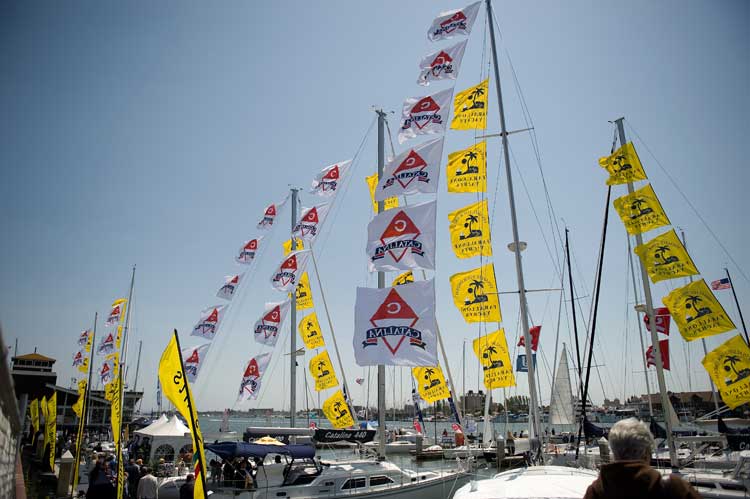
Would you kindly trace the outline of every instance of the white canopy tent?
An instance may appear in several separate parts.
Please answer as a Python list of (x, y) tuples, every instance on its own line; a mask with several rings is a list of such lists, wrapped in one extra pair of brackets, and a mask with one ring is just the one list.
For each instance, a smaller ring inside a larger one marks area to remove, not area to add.
[(145, 445), (150, 445), (148, 456), (144, 456), (144, 461), (151, 463), (163, 458), (168, 462), (173, 462), (178, 459), (180, 452), (188, 451), (192, 449), (192, 441), (189, 428), (184, 424), (175, 416), (168, 419), (164, 413), (159, 419), (147, 427), (135, 431), (135, 435), (139, 437), (139, 444), (141, 447)]

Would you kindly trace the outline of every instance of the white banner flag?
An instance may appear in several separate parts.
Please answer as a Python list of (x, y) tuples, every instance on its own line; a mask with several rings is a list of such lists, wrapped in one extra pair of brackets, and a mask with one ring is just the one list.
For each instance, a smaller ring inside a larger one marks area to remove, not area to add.
[(300, 238), (310, 242), (313, 242), (321, 230), (326, 217), (330, 208), (330, 203), (324, 203), (309, 208), (303, 207), (300, 218), (293, 230), (292, 237)]
[(375, 201), (383, 201), (390, 197), (408, 194), (423, 193), (438, 193), (438, 184), (444, 137), (440, 137), (429, 141), (401, 153), (385, 165), (383, 175), (377, 185), (375, 192)]
[(187, 378), (191, 383), (195, 382), (205, 359), (210, 343), (206, 343), (193, 348), (182, 349), (181, 352), (183, 360), (185, 373)]
[(417, 83), (424, 86), (429, 85), (431, 81), (448, 80), (456, 80), (467, 43), (467, 39), (452, 46), (431, 53), (425, 56), (419, 64), (420, 74)]
[(436, 223), (436, 200), (408, 207), (392, 209), (377, 215), (368, 225), (368, 243), (366, 248), (370, 272), (379, 271), (398, 271), (418, 268), (427, 269), (435, 269)]
[(104, 334), (101, 339), (99, 344), (97, 346), (97, 354), (102, 355), (108, 355), (114, 352), (116, 348), (116, 333), (113, 328), (113, 330), (107, 331), (105, 330)]
[(191, 335), (201, 337), (205, 339), (212, 340), (215, 335), (223, 316), (225, 305), (220, 305), (207, 308), (202, 311), (200, 319), (193, 329)]
[(331, 197), (338, 193), (344, 178), (347, 173), (350, 166), (353, 160), (348, 160), (343, 162), (338, 163), (325, 167), (321, 172), (317, 174), (315, 178), (312, 182), (312, 187), (309, 193), (324, 197)]
[(275, 270), (271, 277), (271, 286), (278, 291), (285, 292), (289, 292), (295, 289), (305, 271), (311, 254), (311, 250), (300, 250), (289, 253)]
[(102, 384), (106, 386), (108, 384), (113, 381), (117, 373), (118, 366), (116, 365), (117, 359), (117, 355), (111, 358), (107, 358), (103, 361), (102, 366), (99, 372), (100, 380)]
[(105, 322), (105, 326), (111, 326), (120, 322), (123, 318), (123, 314), (127, 300), (123, 299), (118, 299), (113, 302), (110, 312)]
[(261, 230), (270, 230), (275, 222), (276, 218), (285, 204), (289, 198), (288, 195), (282, 202), (269, 205), (264, 211), (264, 214), (262, 218), (258, 223), (257, 228)]
[(238, 287), (240, 283), (244, 277), (244, 272), (239, 274), (225, 277), (225, 281), (222, 287), (217, 292), (216, 296), (227, 300), (231, 300)]
[(85, 349), (81, 349), (74, 354), (73, 361), (73, 367), (83, 366), (86, 356), (86, 354)]
[(242, 264), (251, 264), (255, 260), (259, 247), (261, 240), (264, 238), (261, 236), (244, 242), (238, 253), (235, 257), (235, 262)]
[(282, 325), (291, 306), (291, 301), (287, 300), (283, 302), (274, 302), (266, 303), (263, 314), (256, 322), (253, 328), (254, 337), (256, 342), (275, 347)]
[(428, 32), (428, 39), (432, 41), (437, 41), (452, 38), (456, 36), (469, 35), (477, 15), (482, 2), (476, 2), (464, 8), (442, 12), (433, 21)]
[(254, 357), (248, 362), (244, 371), (240, 387), (238, 393), (238, 401), (242, 401), (248, 398), (256, 399), (260, 388), (260, 380), (264, 373), (271, 359), (271, 353), (263, 353)]
[(434, 279), (406, 284), (391, 288), (377, 289), (357, 287), (355, 313), (355, 326), (353, 341), (356, 363), (361, 366), (380, 365), (421, 366), (437, 366), (437, 358)]
[(452, 96), (453, 87), (427, 96), (407, 98), (403, 103), (401, 126), (398, 135), (398, 140), (400, 144), (419, 135), (430, 134), (444, 134), (448, 120)]
[(84, 346), (87, 344), (89, 336), (92, 332), (88, 330), (85, 330), (80, 333), (78, 340), (78, 345), (80, 346)]

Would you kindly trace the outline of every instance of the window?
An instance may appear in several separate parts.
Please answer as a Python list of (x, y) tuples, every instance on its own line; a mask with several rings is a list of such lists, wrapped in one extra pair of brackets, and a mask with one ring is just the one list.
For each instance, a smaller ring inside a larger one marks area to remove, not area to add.
[(350, 479), (345, 482), (341, 488), (343, 490), (345, 490), (366, 487), (366, 478), (362, 477), (363, 478), (358, 478)]
[(174, 449), (171, 445), (167, 444), (163, 444), (158, 446), (154, 453), (154, 459), (158, 460), (162, 458), (167, 462), (173, 462), (175, 453)]
[(392, 483), (393, 483), (393, 481), (390, 477), (386, 476), (374, 476), (370, 478), (370, 486), (375, 486), (386, 485)]

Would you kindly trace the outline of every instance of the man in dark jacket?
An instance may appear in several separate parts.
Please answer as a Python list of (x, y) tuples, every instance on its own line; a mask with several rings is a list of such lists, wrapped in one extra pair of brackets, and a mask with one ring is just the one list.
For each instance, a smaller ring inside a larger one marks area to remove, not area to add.
[(191, 473), (186, 475), (186, 480), (184, 484), (180, 487), (179, 492), (179, 499), (193, 499), (194, 493), (194, 486), (195, 484), (194, 479), (194, 475)]
[(609, 443), (615, 462), (601, 466), (600, 475), (589, 487), (583, 499), (700, 499), (701, 497), (694, 488), (677, 474), (673, 474), (665, 478), (649, 465), (654, 444), (653, 438), (648, 426), (634, 418), (618, 421), (611, 429), (609, 435)]

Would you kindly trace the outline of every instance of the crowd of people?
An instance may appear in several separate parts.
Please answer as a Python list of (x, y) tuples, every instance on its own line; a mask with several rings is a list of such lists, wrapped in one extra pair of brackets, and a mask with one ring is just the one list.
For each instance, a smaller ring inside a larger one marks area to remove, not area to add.
[[(232, 460), (226, 459), (221, 460), (213, 459), (209, 462), (209, 469), (211, 473), (211, 483), (222, 487), (244, 489), (251, 489), (255, 487), (257, 473), (259, 469), (263, 464), (262, 459), (255, 457), (252, 460), (246, 457), (241, 458), (236, 458)], [(278, 464), (282, 463), (281, 456), (276, 455), (274, 463)]]
[[(143, 465), (142, 459), (131, 459), (124, 467), (124, 473), (125, 485), (123, 490), (125, 498), (134, 499), (158, 499), (158, 482), (154, 469)], [(113, 455), (99, 455), (88, 475), (88, 488), (86, 494), (86, 499), (114, 499), (117, 495), (117, 464)], [(185, 482), (180, 488), (180, 498), (193, 498), (194, 477), (193, 473), (187, 473)]]

